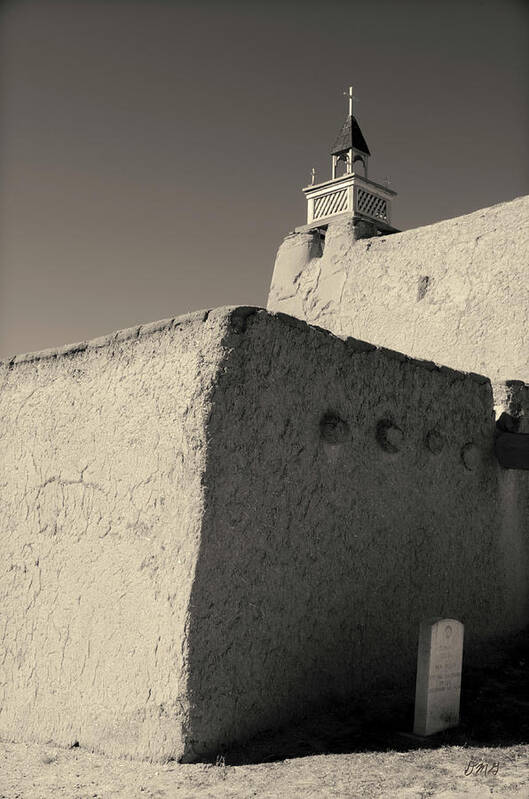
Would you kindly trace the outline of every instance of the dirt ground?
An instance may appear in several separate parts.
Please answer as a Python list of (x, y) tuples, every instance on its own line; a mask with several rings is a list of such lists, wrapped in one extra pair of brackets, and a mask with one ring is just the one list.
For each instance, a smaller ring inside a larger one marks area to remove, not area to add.
[[(173, 763), (161, 766), (146, 763), (112, 760), (81, 750), (60, 751), (53, 747), (3, 744), (0, 758), (0, 798), (5, 799), (42, 799), (50, 797), (66, 799), (218, 799), (256, 797), (260, 799), (312, 799), (316, 797), (347, 797), (367, 799), (407, 799), (471, 797), (475, 799), (492, 797), (529, 798), (529, 746), (479, 749), (447, 746), (441, 748), (400, 752), (333, 754), (298, 758), (268, 763), (234, 766), (207, 764), (186, 765)], [(483, 768), (476, 774), (478, 763), (489, 763), (488, 774)], [(470, 761), (477, 763), (471, 772)]]
[(263, 799), (314, 799), (318, 797), (345, 797), (353, 799), (442, 799), (500, 797), (508, 799), (529, 799), (529, 633), (519, 636), (510, 649), (493, 667), (463, 671), (460, 727), (420, 741), (402, 732), (411, 728), (412, 705), (402, 714), (373, 720), (343, 705), (272, 735), (262, 735), (244, 747), (217, 755), (215, 762), (195, 764), (157, 764), (113, 759), (78, 748), (66, 750), (49, 745), (0, 742), (0, 799), (174, 799), (218, 799), (256, 797)]

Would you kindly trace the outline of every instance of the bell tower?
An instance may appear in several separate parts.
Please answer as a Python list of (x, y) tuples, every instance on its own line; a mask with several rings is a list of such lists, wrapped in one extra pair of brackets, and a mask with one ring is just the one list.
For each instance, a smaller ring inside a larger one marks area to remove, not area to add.
[(319, 229), (324, 232), (330, 222), (339, 217), (352, 217), (354, 223), (358, 228), (358, 238), (399, 232), (391, 224), (391, 200), (398, 194), (387, 186), (368, 179), (368, 161), (371, 153), (353, 112), (354, 97), (352, 87), (348, 87), (348, 112), (331, 151), (331, 179), (319, 184), (314, 184), (314, 169), (312, 184), (303, 190), (307, 200), (307, 223), (297, 231)]

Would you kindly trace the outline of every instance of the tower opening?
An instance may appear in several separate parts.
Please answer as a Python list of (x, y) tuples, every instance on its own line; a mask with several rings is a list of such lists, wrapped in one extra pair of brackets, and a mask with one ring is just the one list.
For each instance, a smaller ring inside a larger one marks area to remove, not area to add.
[(361, 171), (364, 177), (367, 177), (367, 166), (365, 161), (363, 157), (359, 155), (356, 155), (353, 161), (353, 172), (358, 173)]
[(335, 165), (334, 173), (334, 177), (340, 177), (350, 172), (350, 166), (348, 156), (344, 154), (337, 157)]

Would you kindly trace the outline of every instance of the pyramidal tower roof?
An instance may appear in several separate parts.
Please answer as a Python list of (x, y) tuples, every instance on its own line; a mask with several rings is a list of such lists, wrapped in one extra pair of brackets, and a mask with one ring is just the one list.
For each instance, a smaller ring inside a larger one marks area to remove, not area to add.
[(352, 148), (367, 155), (371, 155), (369, 148), (356, 119), (352, 114), (348, 114), (337, 137), (332, 149), (331, 155), (336, 155)]

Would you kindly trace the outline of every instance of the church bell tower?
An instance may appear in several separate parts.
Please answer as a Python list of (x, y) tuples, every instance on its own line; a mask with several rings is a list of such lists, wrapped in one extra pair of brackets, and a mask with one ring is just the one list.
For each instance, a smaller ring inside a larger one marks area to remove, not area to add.
[(330, 222), (340, 217), (351, 217), (361, 238), (398, 232), (391, 224), (391, 200), (397, 194), (387, 186), (374, 182), (368, 178), (368, 161), (371, 153), (353, 112), (353, 92), (350, 86), (348, 94), (348, 113), (331, 151), (332, 164), (331, 169), (331, 179), (314, 185), (314, 169), (312, 185), (303, 189), (307, 202), (307, 223), (297, 231), (319, 229), (324, 232)]

